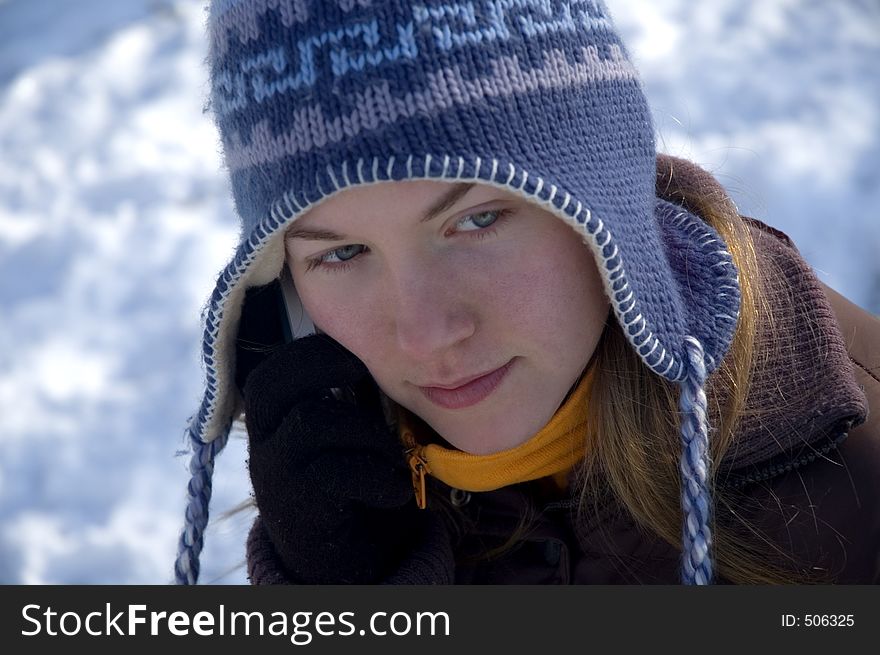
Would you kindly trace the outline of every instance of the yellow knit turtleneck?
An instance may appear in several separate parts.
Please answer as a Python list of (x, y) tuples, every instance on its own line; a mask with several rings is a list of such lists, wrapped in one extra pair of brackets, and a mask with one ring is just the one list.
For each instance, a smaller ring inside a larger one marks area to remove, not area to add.
[[(569, 471), (585, 455), (588, 400), (595, 368), (590, 364), (566, 399), (547, 424), (529, 440), (513, 448), (485, 455), (477, 455), (431, 442), (439, 439), (436, 433), (406, 409), (398, 407), (399, 434), (403, 443), (416, 452), (424, 465), (425, 472), (439, 479), (451, 487), (471, 491), (490, 491), (516, 483), (547, 478), (546, 482), (555, 487), (556, 492), (567, 488)], [(418, 475), (414, 469), (414, 482), (418, 498)]]

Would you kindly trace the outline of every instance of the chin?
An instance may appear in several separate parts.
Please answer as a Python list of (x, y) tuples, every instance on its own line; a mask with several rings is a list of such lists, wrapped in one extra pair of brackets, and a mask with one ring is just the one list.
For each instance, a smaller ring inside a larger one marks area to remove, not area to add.
[(495, 435), (508, 435), (513, 431), (509, 432), (495, 422), (490, 422), (491, 427), (489, 430), (477, 429), (470, 434), (450, 429), (449, 433), (455, 437), (452, 439), (438, 431), (443, 438), (458, 449), (474, 455), (488, 455), (514, 448), (527, 441), (534, 434), (522, 435), (515, 435), (515, 438), (507, 438), (503, 441), (487, 442), (485, 436), (488, 432)]
[[(473, 412), (468, 418), (464, 413), (468, 410), (444, 410), (433, 406), (421, 407), (416, 402), (415, 409), (407, 408), (422, 419), (434, 432), (451, 445), (461, 451), (476, 455), (487, 455), (517, 447), (528, 440), (538, 432), (546, 421), (539, 423), (534, 430), (528, 428), (532, 425), (527, 418), (523, 419), (516, 411), (516, 407), (504, 404), (485, 412)], [(486, 433), (497, 436), (504, 435), (503, 441), (486, 443)], [(470, 409), (478, 410), (479, 405)]]

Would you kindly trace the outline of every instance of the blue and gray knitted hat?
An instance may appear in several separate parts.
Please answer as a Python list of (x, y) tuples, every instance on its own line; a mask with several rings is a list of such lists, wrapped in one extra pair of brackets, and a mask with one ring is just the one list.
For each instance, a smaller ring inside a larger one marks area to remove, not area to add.
[(185, 521), (175, 568), (178, 583), (196, 583), (208, 512), (214, 458), (226, 444), (232, 421), (242, 413), (242, 400), (234, 381), (236, 336), (246, 290), (278, 279), (284, 264), (283, 232), (313, 205), (347, 187), (394, 180), (431, 179), (491, 184), (525, 197), (570, 225), (592, 249), (615, 315), (629, 341), (649, 370), (681, 386), (683, 584), (709, 584), (712, 580), (711, 498), (705, 382), (729, 348), (739, 313), (740, 293), (737, 269), (721, 237), (701, 219), (655, 196), (655, 145), (651, 115), (636, 72), (602, 0), (212, 0), (208, 12), (211, 107), (220, 135), (242, 229), (236, 254), (219, 277), (204, 314), (203, 360), (206, 371), (206, 395), (187, 429), (193, 451)]

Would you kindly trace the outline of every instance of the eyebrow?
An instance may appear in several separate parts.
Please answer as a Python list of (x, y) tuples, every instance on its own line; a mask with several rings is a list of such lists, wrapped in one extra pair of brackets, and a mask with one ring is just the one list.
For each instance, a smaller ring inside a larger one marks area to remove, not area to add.
[[(477, 183), (472, 182), (455, 184), (445, 193), (424, 213), (419, 222), (424, 223), (433, 219), (455, 205)], [(348, 238), (326, 229), (312, 229), (294, 226), (285, 234), (285, 240), (296, 238), (308, 240), (335, 241), (343, 241)]]
[(462, 183), (454, 184), (450, 190), (439, 198), (435, 204), (426, 211), (420, 220), (421, 224), (429, 221), (441, 214), (456, 204), (476, 184), (472, 182), (470, 183)]

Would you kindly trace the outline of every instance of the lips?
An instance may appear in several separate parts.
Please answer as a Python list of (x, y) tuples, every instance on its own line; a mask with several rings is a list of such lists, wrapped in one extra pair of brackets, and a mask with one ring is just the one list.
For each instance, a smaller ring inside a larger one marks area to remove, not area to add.
[(458, 386), (451, 388), (432, 386), (418, 387), (426, 397), (434, 403), (446, 409), (457, 409), (475, 405), (490, 395), (501, 384), (514, 364), (516, 357), (498, 369), (471, 379)]

